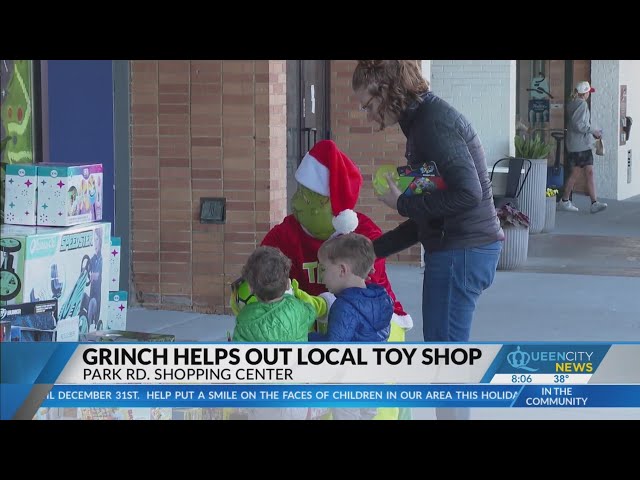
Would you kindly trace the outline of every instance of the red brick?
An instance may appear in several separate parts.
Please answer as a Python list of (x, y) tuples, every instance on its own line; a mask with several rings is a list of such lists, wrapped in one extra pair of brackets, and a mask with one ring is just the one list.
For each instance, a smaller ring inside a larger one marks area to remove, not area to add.
[(143, 274), (152, 274), (159, 275), (160, 269), (160, 264), (156, 262), (146, 262), (137, 260), (135, 266), (135, 272)]
[(187, 157), (180, 158), (170, 157), (160, 157), (160, 168), (173, 167), (180, 167), (188, 169), (190, 165), (190, 159)]
[(220, 147), (222, 142), (220, 137), (209, 136), (211, 137), (192, 137), (191, 142), (192, 146), (196, 146), (200, 147), (203, 146), (216, 147)]
[(160, 253), (160, 262), (168, 262), (187, 263), (191, 263), (191, 254), (183, 252), (168, 252), (164, 251)]
[(163, 83), (158, 86), (158, 94), (189, 94), (190, 89), (188, 83)]

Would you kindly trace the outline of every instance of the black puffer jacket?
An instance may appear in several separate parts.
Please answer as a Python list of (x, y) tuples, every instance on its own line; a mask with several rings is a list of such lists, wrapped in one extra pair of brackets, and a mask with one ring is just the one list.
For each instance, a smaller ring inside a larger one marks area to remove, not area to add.
[(465, 248), (484, 245), (505, 238), (494, 208), (491, 185), (488, 174), (484, 151), (477, 133), (464, 116), (446, 102), (429, 91), (422, 95), (423, 102), (414, 102), (402, 115), (399, 121), (400, 126), (407, 139), (406, 156), (408, 163), (414, 167), (433, 161), (449, 188), (418, 196), (400, 196), (397, 203), (398, 212), (409, 219), (393, 230), (386, 233), (374, 241), (375, 253), (381, 258), (403, 250), (420, 241), (426, 250), (439, 250)]

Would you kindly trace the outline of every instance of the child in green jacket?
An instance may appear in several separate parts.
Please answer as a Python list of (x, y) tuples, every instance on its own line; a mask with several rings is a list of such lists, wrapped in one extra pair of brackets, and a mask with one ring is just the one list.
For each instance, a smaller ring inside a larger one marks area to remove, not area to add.
[[(309, 330), (316, 320), (317, 310), (311, 305), (286, 292), (292, 287), (289, 278), (291, 262), (279, 249), (272, 247), (260, 246), (251, 254), (242, 270), (242, 276), (247, 282), (257, 301), (247, 304), (237, 314), (232, 340), (239, 342), (306, 342)], [(252, 408), (247, 411), (249, 420), (305, 420), (309, 412), (309, 408)]]
[(308, 333), (316, 318), (318, 312), (309, 304), (286, 292), (291, 286), (289, 279), (291, 261), (279, 249), (272, 247), (260, 246), (252, 253), (242, 270), (242, 276), (248, 283), (252, 293), (258, 301), (248, 304), (238, 312), (232, 340), (243, 342), (306, 342)]

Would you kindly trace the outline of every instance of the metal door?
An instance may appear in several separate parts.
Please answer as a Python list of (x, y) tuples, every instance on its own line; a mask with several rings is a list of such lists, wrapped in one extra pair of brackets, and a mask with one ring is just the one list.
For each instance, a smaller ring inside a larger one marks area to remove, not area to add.
[(329, 61), (321, 60), (288, 60), (287, 65), (287, 185), (288, 213), (291, 213), (290, 201), (297, 188), (297, 184), (294, 175), (301, 160), (306, 153), (317, 141), (330, 138), (329, 99)]

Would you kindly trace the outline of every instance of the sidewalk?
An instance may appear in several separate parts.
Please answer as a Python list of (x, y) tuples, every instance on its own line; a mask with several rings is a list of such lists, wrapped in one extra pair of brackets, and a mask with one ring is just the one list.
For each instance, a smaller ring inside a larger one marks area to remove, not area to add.
[[(640, 341), (640, 197), (620, 202), (605, 200), (609, 205), (608, 209), (597, 214), (588, 213), (588, 198), (574, 195), (574, 203), (582, 210), (577, 213), (557, 212), (557, 229), (553, 233), (530, 236), (528, 263), (517, 271), (497, 272), (495, 282), (479, 299), (470, 340), (500, 342), (505, 341)], [(233, 329), (233, 317), (228, 316), (129, 308), (128, 330), (176, 334), (176, 341), (195, 341), (208, 342), (225, 341), (227, 332)], [(472, 409), (472, 419), (551, 418), (633, 418), (640, 419), (640, 409)], [(422, 342), (421, 302), (422, 270), (419, 266), (401, 265), (388, 265), (388, 274), (395, 293), (414, 320), (414, 328), (407, 334), (407, 341)], [(435, 419), (433, 409), (415, 409), (414, 418)]]

